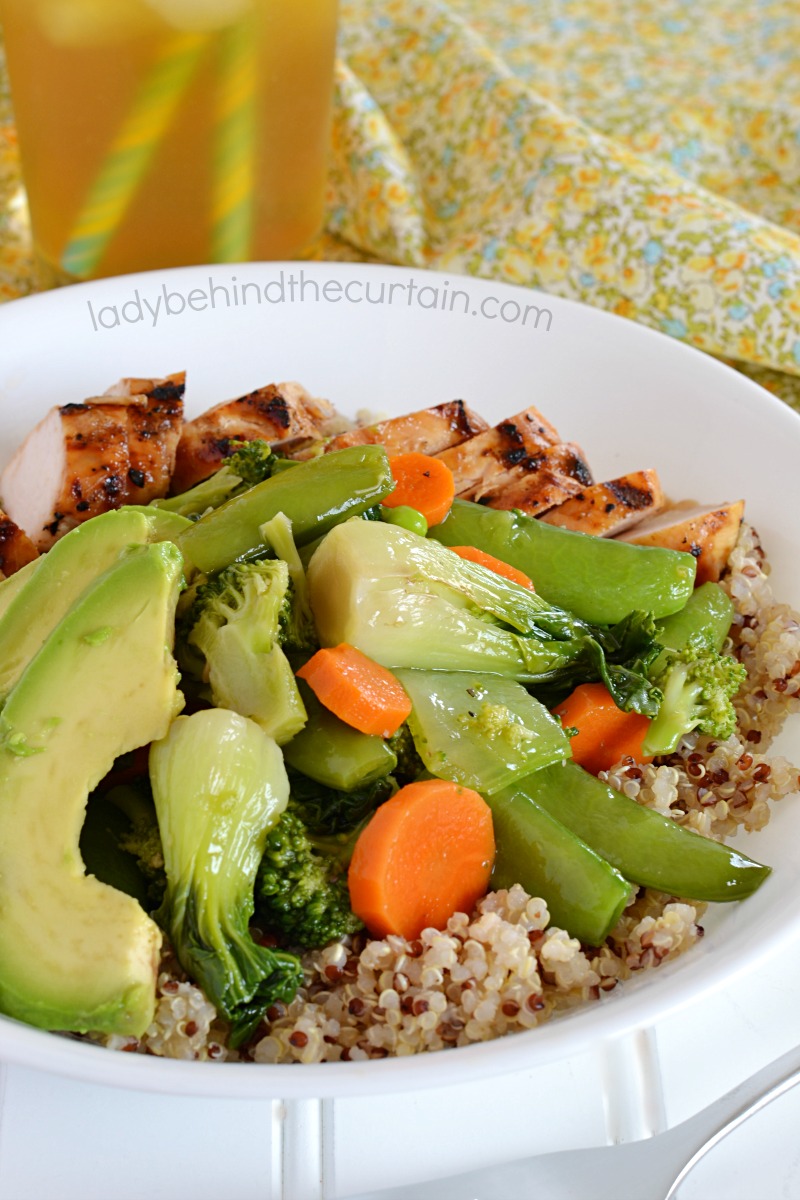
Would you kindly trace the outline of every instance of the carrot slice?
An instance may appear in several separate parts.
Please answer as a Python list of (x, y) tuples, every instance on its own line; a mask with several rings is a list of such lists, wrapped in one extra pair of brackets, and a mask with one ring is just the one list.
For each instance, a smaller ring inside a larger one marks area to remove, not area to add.
[(478, 564), (513, 582), (534, 591), (534, 583), (526, 574), (509, 564), (484, 551), (472, 546), (454, 546), (449, 548), (464, 559)]
[(364, 733), (385, 737), (393, 736), (408, 717), (412, 707), (411, 702), (398, 680), (391, 672), (346, 642), (337, 647), (319, 649), (296, 674), (307, 682), (321, 703), (343, 721)]
[(448, 466), (440, 460), (420, 452), (409, 452), (389, 457), (389, 464), (396, 488), (381, 501), (385, 507), (409, 506), (422, 513), (429, 526), (440, 524), (451, 508), (455, 493), (454, 477)]
[(607, 770), (627, 755), (638, 763), (649, 762), (652, 758), (643, 753), (642, 744), (650, 724), (649, 718), (636, 713), (621, 711), (603, 683), (581, 684), (552, 712), (561, 719), (563, 726), (577, 728), (579, 733), (571, 738), (572, 757), (575, 761), (593, 774)]
[(429, 779), (406, 785), (379, 808), (357, 840), (348, 875), (351, 906), (374, 936), (382, 937), (391, 933), (414, 939), (426, 928), (444, 929), (453, 912), (471, 913), (477, 900), (487, 892), (496, 849), (490, 808), (477, 792), (443, 780)]

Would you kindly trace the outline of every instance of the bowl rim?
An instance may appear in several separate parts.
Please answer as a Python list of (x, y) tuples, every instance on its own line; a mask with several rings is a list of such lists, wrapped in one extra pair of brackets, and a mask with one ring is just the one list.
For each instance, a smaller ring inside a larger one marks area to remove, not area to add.
[[(104, 1048), (30, 1027), (0, 1015), (0, 1060), (103, 1085), (152, 1092), (228, 1098), (353, 1096), (413, 1090), (492, 1076), (553, 1062), (615, 1040), (634, 1030), (652, 1026), (661, 1015), (672, 1014), (701, 1001), (767, 961), (800, 932), (800, 906), (780, 927), (768, 930), (748, 956), (726, 964), (721, 975), (713, 955), (690, 963), (691, 985), (660, 986), (684, 973), (684, 957), (660, 967), (656, 978), (648, 971), (647, 986), (623, 989), (528, 1031), (461, 1048), (442, 1059), (438, 1053), (357, 1063), (288, 1064), (189, 1063), (135, 1054), (108, 1053)], [(276, 272), (302, 268), (310, 278), (346, 280), (385, 273), (397, 279), (449, 280), (453, 287), (460, 281), (474, 292), (526, 297), (556, 312), (579, 312), (582, 320), (622, 331), (625, 342), (669, 346), (675, 361), (694, 362), (719, 382), (720, 390), (736, 394), (757, 413), (769, 414), (771, 428), (800, 443), (800, 417), (782, 401), (733, 368), (698, 349), (648, 327), (582, 303), (510, 283), (447, 272), (374, 264), (323, 262), (234, 263), (234, 269)], [(97, 280), (0, 304), (0, 345), (5, 327), (46, 318), (66, 302), (109, 294), (123, 286), (131, 288), (183, 278), (198, 279), (229, 268), (202, 264)]]

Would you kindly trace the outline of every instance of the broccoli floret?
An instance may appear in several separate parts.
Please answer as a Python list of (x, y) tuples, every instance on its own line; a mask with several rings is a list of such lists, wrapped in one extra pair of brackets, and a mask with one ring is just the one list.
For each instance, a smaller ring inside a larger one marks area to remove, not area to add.
[(216, 473), (189, 490), (173, 497), (152, 501), (154, 506), (191, 518), (198, 518), (208, 510), (217, 508), (227, 501), (270, 477), (273, 473), (279, 460), (266, 441), (254, 440), (249, 442), (233, 441), (228, 445), (232, 452)]
[(290, 790), (280, 749), (257, 725), (233, 712), (211, 709), (175, 719), (166, 737), (151, 748), (150, 769), (154, 800), (163, 837), (167, 892), (156, 918), (165, 930), (183, 968), (232, 1024), (232, 1045), (237, 1046), (253, 1032), (266, 1009), (277, 1001), (290, 1002), (303, 978), (296, 956), (254, 943), (249, 931), (255, 878), (269, 832), (285, 808)]
[(182, 669), (207, 685), (212, 704), (249, 716), (282, 745), (305, 726), (307, 715), (290, 665), (281, 644), (284, 636), (282, 623), (292, 616), (289, 569), (283, 560), (263, 560), (247, 563), (234, 563), (209, 581), (196, 587), (187, 609), (179, 618), (176, 653)]
[(746, 669), (732, 657), (722, 654), (695, 640), (679, 652), (664, 651), (655, 664), (652, 680), (664, 695), (658, 714), (651, 723), (643, 747), (647, 754), (660, 755), (674, 751), (682, 736), (696, 729), (705, 734), (723, 740), (731, 736), (736, 726), (736, 714), (731, 702), (746, 677)]
[[(291, 793), (291, 807), (303, 821), (313, 836), (337, 835), (351, 830), (358, 825), (395, 792), (397, 786), (393, 776), (384, 776), (372, 782), (348, 791), (328, 787), (296, 771), (289, 770)], [(418, 758), (419, 768), (414, 777), (425, 768)], [(416, 753), (409, 733), (412, 752)]]
[(256, 917), (270, 930), (283, 936), (288, 944), (311, 948), (320, 947), (362, 928), (363, 924), (351, 910), (346, 875), (346, 870), (360, 826), (349, 834), (325, 838), (312, 835), (297, 811), (289, 807), (269, 834), (256, 881)]

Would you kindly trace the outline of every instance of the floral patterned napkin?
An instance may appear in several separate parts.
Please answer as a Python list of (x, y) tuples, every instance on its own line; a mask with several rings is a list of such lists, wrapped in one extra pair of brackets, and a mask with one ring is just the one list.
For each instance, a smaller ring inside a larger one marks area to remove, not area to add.
[[(633, 318), (732, 362), (800, 410), (800, 8), (793, 0), (703, 0), (426, 0), (343, 0), (327, 232), (316, 255), (336, 259), (366, 259), (471, 273), (537, 287)], [(32, 287), (28, 236), (18, 186), (15, 140), (0, 67), (0, 299), (23, 293)]]

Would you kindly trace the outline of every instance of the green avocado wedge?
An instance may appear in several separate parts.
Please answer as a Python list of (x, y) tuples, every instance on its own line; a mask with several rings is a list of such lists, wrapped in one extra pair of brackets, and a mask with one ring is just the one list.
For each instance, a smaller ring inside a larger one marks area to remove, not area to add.
[(182, 704), (176, 665), (169, 651), (182, 568), (180, 552), (169, 542), (133, 549), (96, 580), (47, 638), (8, 696), (0, 718), (0, 1011), (44, 1029), (140, 1035), (153, 1020), (160, 931), (134, 899), (86, 874), (78, 846), (88, 795), (120, 755), (164, 736)]
[(8, 576), (0, 581), (0, 618), (2, 618), (10, 605), (17, 595), (27, 584), (30, 578), (38, 568), (43, 560), (41, 556), (32, 560), (13, 574)]
[(59, 540), (47, 554), (36, 561), (36, 568), (17, 590), (0, 618), (0, 701), (8, 695), (28, 663), (50, 634), (86, 589), (130, 547), (160, 540), (157, 530), (159, 518), (155, 509), (151, 515), (136, 509), (111, 510), (78, 526)]
[(128, 513), (135, 512), (144, 515), (151, 524), (151, 532), (148, 540), (153, 542), (166, 541), (177, 541), (178, 536), (193, 524), (190, 519), (179, 514), (158, 508), (154, 505), (127, 505), (117, 511)]

